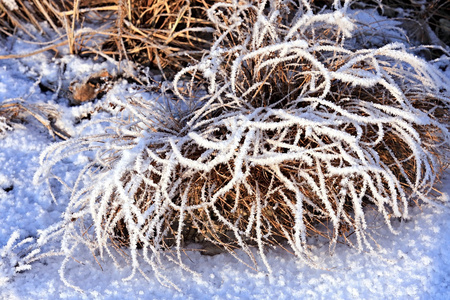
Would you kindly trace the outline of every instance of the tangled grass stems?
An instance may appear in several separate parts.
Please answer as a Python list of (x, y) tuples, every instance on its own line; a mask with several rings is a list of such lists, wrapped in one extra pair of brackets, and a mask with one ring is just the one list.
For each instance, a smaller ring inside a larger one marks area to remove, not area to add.
[[(306, 263), (315, 266), (315, 258), (309, 248), (309, 237), (318, 234), (329, 237), (331, 251), (338, 242), (348, 243), (360, 251), (377, 252), (365, 207), (372, 207), (383, 217), (386, 225), (392, 232), (398, 234), (392, 225), (392, 218), (408, 218), (409, 207), (413, 201), (434, 202), (429, 196), (443, 166), (442, 158), (448, 153), (449, 79), (433, 66), (411, 54), (400, 44), (390, 44), (377, 49), (354, 49), (349, 41), (355, 28), (346, 11), (349, 2), (335, 1), (335, 11), (313, 14), (309, 2), (303, 1), (301, 6), (284, 6), (282, 1), (262, 1), (256, 4), (236, 2), (214, 4), (207, 13), (218, 31), (215, 41), (208, 54), (198, 64), (185, 68), (174, 77), (174, 109), (163, 110), (137, 97), (115, 101), (133, 118), (110, 120), (112, 126), (103, 134), (83, 136), (50, 146), (41, 156), (41, 167), (35, 176), (35, 182), (51, 177), (53, 166), (64, 159), (80, 152), (91, 152), (96, 156), (81, 171), (72, 191), (63, 223), (62, 251), (70, 258), (81, 243), (116, 261), (118, 256), (125, 257), (132, 268), (131, 278), (145, 261), (151, 266), (161, 280), (166, 280), (162, 272), (163, 259), (167, 258), (187, 270), (182, 258), (182, 250), (188, 242), (214, 243), (247, 264), (234, 249), (239, 248), (256, 264), (252, 247), (256, 249), (267, 270), (272, 270), (265, 255), (266, 245), (282, 245)], [(180, 79), (189, 76), (203, 83), (206, 91), (185, 90), (190, 85)]]
[(131, 5), (124, 1), (118, 5), (119, 16), (116, 22), (117, 35), (111, 35), (111, 39), (103, 44), (101, 52), (128, 58), (136, 62), (166, 70), (163, 74), (182, 68), (195, 57), (200, 58), (204, 50), (210, 47), (212, 36), (212, 29), (206, 17), (206, 11), (216, 0), (200, 1), (196, 0), (192, 1), (178, 0), (180, 1), (153, 0), (151, 1), (131, 1)]
[(5, 0), (0, 2), (0, 17), (1, 32), (7, 35), (12, 35), (18, 28), (22, 31), (32, 40), (36, 40), (36, 35), (27, 28), (27, 24), (31, 24), (40, 34), (47, 34), (46, 30), (41, 22), (46, 21), (52, 31), (58, 36), (63, 36), (62, 25), (64, 24), (64, 20), (61, 15), (60, 12), (71, 7), (71, 1), (67, 0), (50, 1), (46, 0), (41, 1), (35, 0), (11, 0), (5, 1)]
[[(36, 39), (34, 35), (25, 25), (31, 23), (40, 34), (46, 33), (41, 23), (44, 19), (50, 26), (52, 30), (47, 30), (53, 40), (55, 36), (65, 40), (43, 47), (42, 51), (52, 50), (57, 51), (58, 46), (67, 45), (71, 54), (86, 55), (100, 55), (114, 58), (119, 61), (125, 60), (135, 62), (143, 66), (149, 66), (155, 69), (159, 68), (165, 76), (178, 71), (192, 61), (201, 58), (203, 54), (211, 45), (212, 33), (211, 23), (206, 16), (206, 11), (219, 0), (179, 0), (175, 1), (161, 0), (141, 0), (81, 1), (77, 0), (71, 1), (62, 0), (56, 1), (25, 1), (19, 0), (17, 8), (13, 9), (4, 6), (0, 1), (0, 11), (4, 16), (0, 22), (4, 28), (3, 33), (11, 36), (17, 28), (26, 33), (32, 40)], [(0, 56), (1, 59), (9, 58), (15, 55)]]

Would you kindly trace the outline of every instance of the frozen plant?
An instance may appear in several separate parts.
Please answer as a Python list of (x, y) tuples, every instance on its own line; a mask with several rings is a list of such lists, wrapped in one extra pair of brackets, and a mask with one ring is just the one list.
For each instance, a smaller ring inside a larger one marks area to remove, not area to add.
[[(208, 195), (211, 206), (207, 215), (219, 220), (202, 225), (208, 228), (223, 227), (215, 239), (225, 247), (230, 237), (220, 238), (222, 232), (233, 231), (233, 240), (245, 249), (246, 243), (241, 243), (237, 235), (249, 237), (258, 245), (262, 257), (264, 243), (277, 244), (280, 239), (287, 241), (299, 257), (307, 259), (307, 236), (313, 232), (328, 236), (333, 247), (340, 237), (360, 250), (373, 248), (364, 211), (365, 206), (374, 205), (392, 232), (396, 233), (391, 224), (391, 217), (408, 218), (408, 205), (415, 200), (430, 201), (428, 196), (438, 175), (444, 166), (443, 159), (447, 153), (449, 137), (447, 128), (449, 99), (449, 80), (431, 65), (409, 53), (402, 44), (389, 44), (378, 49), (354, 49), (347, 41), (355, 29), (346, 12), (347, 1), (342, 8), (336, 1), (334, 12), (314, 16), (307, 1), (302, 2), (306, 12), (300, 17), (285, 9), (286, 1), (261, 1), (260, 5), (216, 4), (209, 12), (219, 34), (208, 56), (199, 63), (180, 72), (173, 83), (189, 73), (201, 73), (208, 84), (209, 98), (200, 110), (195, 111), (188, 123), (191, 127), (187, 139), (173, 147), (179, 163), (196, 171), (201, 186), (191, 187), (193, 194)], [(202, 149), (197, 158), (191, 158), (185, 149)], [(324, 232), (318, 229), (320, 224), (329, 224)], [(346, 239), (347, 235), (355, 235), (355, 241)]]
[[(238, 257), (234, 249), (239, 248), (253, 258), (251, 247), (256, 247), (267, 270), (272, 270), (265, 257), (266, 245), (288, 245), (300, 260), (312, 265), (316, 263), (309, 249), (309, 236), (319, 234), (330, 238), (330, 250), (339, 241), (347, 242), (360, 251), (375, 250), (365, 209), (369, 206), (375, 208), (393, 233), (392, 218), (408, 218), (409, 204), (420, 201), (431, 202), (429, 195), (444, 164), (442, 160), (448, 149), (449, 133), (447, 128), (450, 82), (441, 72), (423, 60), (411, 54), (400, 44), (390, 44), (377, 49), (354, 49), (349, 41), (355, 28), (347, 13), (348, 2), (335, 1), (333, 11), (314, 14), (308, 1), (260, 1), (252, 2), (216, 3), (207, 14), (216, 27), (215, 41), (208, 54), (198, 63), (182, 70), (174, 79), (175, 98), (165, 109), (136, 97), (115, 100), (115, 105), (129, 112), (128, 118), (113, 118), (106, 132), (72, 139), (49, 147), (41, 156), (41, 168), (35, 176), (35, 182), (53, 177), (52, 166), (79, 152), (92, 152), (95, 158), (82, 169), (73, 188), (62, 225), (61, 249), (66, 256), (61, 272), (64, 279), (64, 267), (82, 244), (101, 256), (107, 255), (118, 265), (120, 255), (132, 265), (132, 277), (145, 261), (165, 283), (161, 267), (166, 258), (187, 269), (182, 260), (182, 250), (187, 242), (212, 243)], [(196, 91), (195, 82), (203, 85), (207, 91)], [(129, 248), (129, 257), (124, 253), (123, 245)], [(185, 76), (192, 76), (192, 80), (186, 83)]]

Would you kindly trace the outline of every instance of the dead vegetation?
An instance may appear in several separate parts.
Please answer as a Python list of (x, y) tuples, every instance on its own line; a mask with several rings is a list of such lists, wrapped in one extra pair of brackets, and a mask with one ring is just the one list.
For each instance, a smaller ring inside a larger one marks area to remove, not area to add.
[[(233, 2), (229, 0), (179, 0), (175, 1), (161, 0), (68, 0), (48, 1), (26, 0), (0, 1), (0, 33), (7, 36), (15, 35), (20, 29), (28, 41), (42, 43), (42, 49), (28, 54), (30, 55), (51, 50), (58, 54), (58, 47), (68, 47), (69, 53), (83, 56), (104, 57), (111, 57), (119, 61), (124, 60), (131, 61), (143, 66), (161, 70), (163, 74), (170, 77), (176, 72), (188, 64), (199, 60), (212, 45), (213, 35), (212, 24), (206, 15), (206, 11), (217, 2)], [(353, 3), (354, 8), (377, 8), (380, 14), (399, 21), (409, 40), (418, 42), (422, 44), (448, 47), (450, 40), (450, 4), (444, 0), (424, 1), (394, 0), (384, 1), (366, 0)], [(315, 12), (319, 12), (323, 7), (332, 8), (334, 0), (316, 0), (311, 2)], [(0, 58), (24, 57), (11, 54)], [(44, 37), (36, 38), (36, 32)], [(284, 5), (292, 6), (295, 2)]]
[[(141, 66), (161, 70), (165, 76), (169, 76), (186, 65), (194, 59), (199, 59), (211, 45), (212, 37), (212, 30), (211, 25), (206, 16), (206, 11), (218, 0), (180, 0), (176, 1), (160, 0), (134, 0), (130, 1), (120, 0), (87, 0), (81, 1), (77, 0), (71, 1), (65, 0), (47, 1), (12, 0), (18, 5), (9, 7), (0, 1), (0, 29), (3, 34), (10, 36), (19, 30), (23, 31), (29, 41), (41, 42), (43, 51), (52, 50), (57, 53), (57, 47), (67, 46), (70, 54), (76, 54), (81, 56), (110, 57), (120, 61), (124, 60), (133, 62)], [(33, 25), (35, 31), (46, 36), (45, 42), (36, 39), (34, 31), (29, 28), (27, 24)], [(0, 58), (15, 58), (14, 54)], [(46, 21), (49, 26), (44, 26), (42, 21)]]
[[(329, 239), (331, 251), (339, 243), (348, 243), (360, 251), (376, 252), (378, 248), (366, 211), (373, 208), (393, 233), (398, 233), (392, 225), (394, 220), (408, 217), (410, 206), (423, 201), (432, 203), (433, 187), (446, 163), (449, 141), (449, 79), (433, 66), (411, 54), (400, 44), (390, 44), (378, 49), (354, 49), (348, 41), (356, 27), (345, 15), (347, 5), (326, 13), (314, 14), (308, 3), (286, 7), (275, 1), (236, 4), (216, 3), (207, 13), (215, 29), (214, 44), (199, 62), (184, 68), (173, 79), (174, 90), (162, 107), (160, 100), (150, 103), (135, 96), (113, 103), (129, 113), (127, 118), (114, 118), (105, 133), (72, 139), (48, 148), (41, 157), (41, 167), (34, 181), (51, 178), (53, 165), (75, 153), (92, 151), (95, 159), (83, 168), (73, 189), (65, 217), (62, 244), (76, 246), (82, 242), (94, 252), (110, 256), (115, 262), (118, 255), (133, 266), (133, 276), (143, 260), (164, 280), (160, 265), (162, 255), (184, 268), (182, 252), (189, 243), (200, 243), (206, 253), (227, 251), (247, 265), (256, 264), (252, 248), (256, 248), (267, 270), (271, 268), (265, 256), (266, 246), (282, 246), (307, 264), (315, 266), (315, 257), (310, 251), (310, 237), (320, 235)], [(235, 253), (238, 248), (249, 256), (250, 263)], [(73, 249), (65, 248), (67, 259), (74, 255)], [(213, 244), (219, 251), (209, 251)]]
[(13, 130), (15, 125), (24, 123), (26, 117), (31, 116), (44, 126), (49, 132), (54, 139), (57, 136), (65, 140), (69, 137), (67, 133), (60, 129), (54, 124), (59, 114), (55, 107), (45, 104), (29, 104), (24, 100), (19, 98), (17, 99), (9, 99), (0, 103), (0, 136), (4, 135), (7, 130)]

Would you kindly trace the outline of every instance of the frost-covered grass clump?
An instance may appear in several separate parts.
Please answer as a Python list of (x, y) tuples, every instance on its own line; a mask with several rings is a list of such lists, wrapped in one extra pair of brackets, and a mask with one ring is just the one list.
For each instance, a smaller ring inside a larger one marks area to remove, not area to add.
[(254, 3), (237, 2), (233, 4), (217, 3), (209, 11), (209, 17), (216, 27), (216, 39), (208, 54), (198, 63), (182, 70), (174, 79), (175, 98), (167, 110), (136, 97), (114, 102), (128, 112), (128, 117), (112, 119), (107, 132), (75, 138), (52, 146), (41, 156), (41, 168), (34, 179), (52, 177), (52, 166), (75, 153), (91, 151), (95, 158), (83, 168), (73, 189), (61, 229), (63, 237), (61, 247), (69, 261), (82, 243), (100, 256), (109, 255), (119, 266), (120, 256), (129, 261), (134, 273), (145, 260), (159, 275), (163, 256), (183, 266), (182, 251), (187, 242), (212, 243), (241, 259), (234, 250), (238, 247), (253, 259), (252, 247), (256, 247), (266, 267), (270, 271), (264, 252), (266, 245), (279, 245), (289, 248), (299, 259), (313, 265), (314, 259), (308, 248), (309, 235), (320, 234), (329, 238), (331, 247), (342, 240), (361, 250), (375, 250), (365, 209), (368, 205), (378, 211), (391, 231), (396, 233), (391, 224), (392, 217), (407, 218), (410, 203), (426, 201), (443, 166), (449, 140), (447, 124), (450, 99), (449, 80), (430, 64), (411, 54), (400, 44), (390, 44), (377, 49), (355, 49), (352, 34), (356, 29), (347, 13), (347, 1), (343, 7), (336, 1), (334, 11), (314, 14), (306, 0), (298, 6), (289, 1), (261, 1)]

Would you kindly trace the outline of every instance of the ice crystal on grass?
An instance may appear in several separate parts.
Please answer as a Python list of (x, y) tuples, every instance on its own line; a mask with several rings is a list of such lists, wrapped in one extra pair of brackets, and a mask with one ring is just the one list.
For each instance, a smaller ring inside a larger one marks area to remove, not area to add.
[[(131, 276), (140, 270), (141, 262), (147, 262), (164, 282), (161, 266), (164, 256), (184, 268), (181, 251), (187, 242), (214, 243), (244, 262), (234, 251), (238, 247), (254, 261), (251, 247), (256, 247), (267, 270), (271, 269), (265, 258), (265, 245), (287, 245), (299, 259), (314, 266), (314, 258), (308, 248), (308, 236), (318, 234), (329, 237), (331, 250), (338, 241), (347, 242), (359, 250), (375, 250), (365, 212), (365, 207), (374, 207), (392, 232), (396, 233), (391, 223), (391, 217), (407, 218), (410, 202), (430, 201), (428, 197), (443, 165), (441, 159), (447, 151), (449, 136), (447, 127), (449, 102), (448, 79), (431, 65), (411, 54), (400, 44), (390, 44), (377, 49), (354, 49), (349, 41), (355, 28), (346, 11), (348, 2), (335, 1), (335, 11), (313, 14), (306, 0), (299, 7), (290, 1), (262, 1), (255, 3), (216, 3), (207, 13), (216, 27), (216, 39), (208, 54), (199, 63), (182, 70), (174, 79), (175, 98), (167, 110), (136, 97), (116, 100), (114, 104), (129, 112), (129, 118), (115, 118), (106, 132), (72, 139), (52, 146), (41, 155), (41, 167), (34, 180), (52, 177), (52, 166), (75, 153), (89, 151), (95, 154), (94, 160), (83, 168), (73, 189), (62, 226), (62, 249), (69, 259), (82, 243), (101, 256), (108, 255), (119, 265), (118, 254), (128, 261), (133, 269)], [(208, 93), (198, 91), (191, 86), (198, 82)], [(123, 246), (128, 246), (130, 257), (124, 254)], [(186, 84), (186, 76), (194, 78)]]

